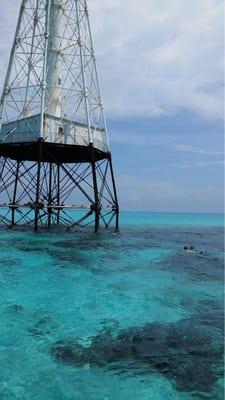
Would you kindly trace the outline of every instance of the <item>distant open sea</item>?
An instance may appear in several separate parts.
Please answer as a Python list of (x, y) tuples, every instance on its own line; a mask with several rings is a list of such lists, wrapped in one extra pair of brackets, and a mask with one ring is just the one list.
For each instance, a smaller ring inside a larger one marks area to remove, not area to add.
[[(120, 233), (103, 230), (96, 236), (90, 228), (67, 233), (60, 231), (34, 233), (26, 231), (0, 230), (0, 400), (160, 400), (223, 399), (223, 277), (223, 216), (215, 214), (189, 214), (122, 212), (121, 216)], [(184, 250), (185, 246), (192, 249)]]

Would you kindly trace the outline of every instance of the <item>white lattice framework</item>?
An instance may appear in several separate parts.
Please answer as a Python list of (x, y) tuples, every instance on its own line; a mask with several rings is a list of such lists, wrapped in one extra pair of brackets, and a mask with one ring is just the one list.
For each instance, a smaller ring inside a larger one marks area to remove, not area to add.
[(71, 144), (93, 145), (104, 151), (109, 151), (105, 119), (93, 46), (86, 0), (22, 0), (14, 41), (0, 105), (0, 129), (2, 127), (0, 137), (1, 142), (16, 142), (37, 140), (40, 136), (47, 141)]

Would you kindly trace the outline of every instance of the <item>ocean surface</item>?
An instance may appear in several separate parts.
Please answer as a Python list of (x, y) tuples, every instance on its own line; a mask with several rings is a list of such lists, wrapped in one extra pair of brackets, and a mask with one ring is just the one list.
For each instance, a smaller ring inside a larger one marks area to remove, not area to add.
[[(223, 399), (223, 219), (223, 215), (148, 213), (123, 212), (121, 216), (120, 233), (103, 230), (97, 235), (89, 228), (68, 233), (57, 231), (34, 232), (0, 229), (0, 400), (160, 400)], [(192, 250), (184, 250), (185, 246), (193, 246)]]

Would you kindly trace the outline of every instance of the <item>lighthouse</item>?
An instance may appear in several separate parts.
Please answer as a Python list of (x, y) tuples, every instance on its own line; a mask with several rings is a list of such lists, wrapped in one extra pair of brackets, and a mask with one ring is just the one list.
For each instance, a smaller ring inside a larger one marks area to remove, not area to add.
[(114, 174), (102, 98), (90, 25), (89, 15), (86, 1), (76, 0), (23, 0), (21, 5), (0, 104), (0, 224), (9, 227), (25, 225), (33, 227), (36, 231), (41, 227), (52, 227), (56, 225), (63, 225), (69, 229), (93, 224), (96, 232), (101, 225), (107, 228), (113, 224), (118, 230), (119, 222), (119, 208)]

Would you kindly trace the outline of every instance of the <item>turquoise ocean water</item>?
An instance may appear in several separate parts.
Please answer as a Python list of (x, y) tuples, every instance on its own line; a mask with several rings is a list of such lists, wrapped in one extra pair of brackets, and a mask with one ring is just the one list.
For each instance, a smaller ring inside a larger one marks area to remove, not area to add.
[[(123, 212), (121, 216), (120, 233), (102, 230), (97, 236), (89, 229), (67, 233), (60, 231), (34, 233), (26, 231), (0, 230), (0, 299), (0, 400), (154, 400), (223, 399), (223, 215), (148, 213)], [(195, 247), (193, 251), (184, 251), (186, 245)]]

